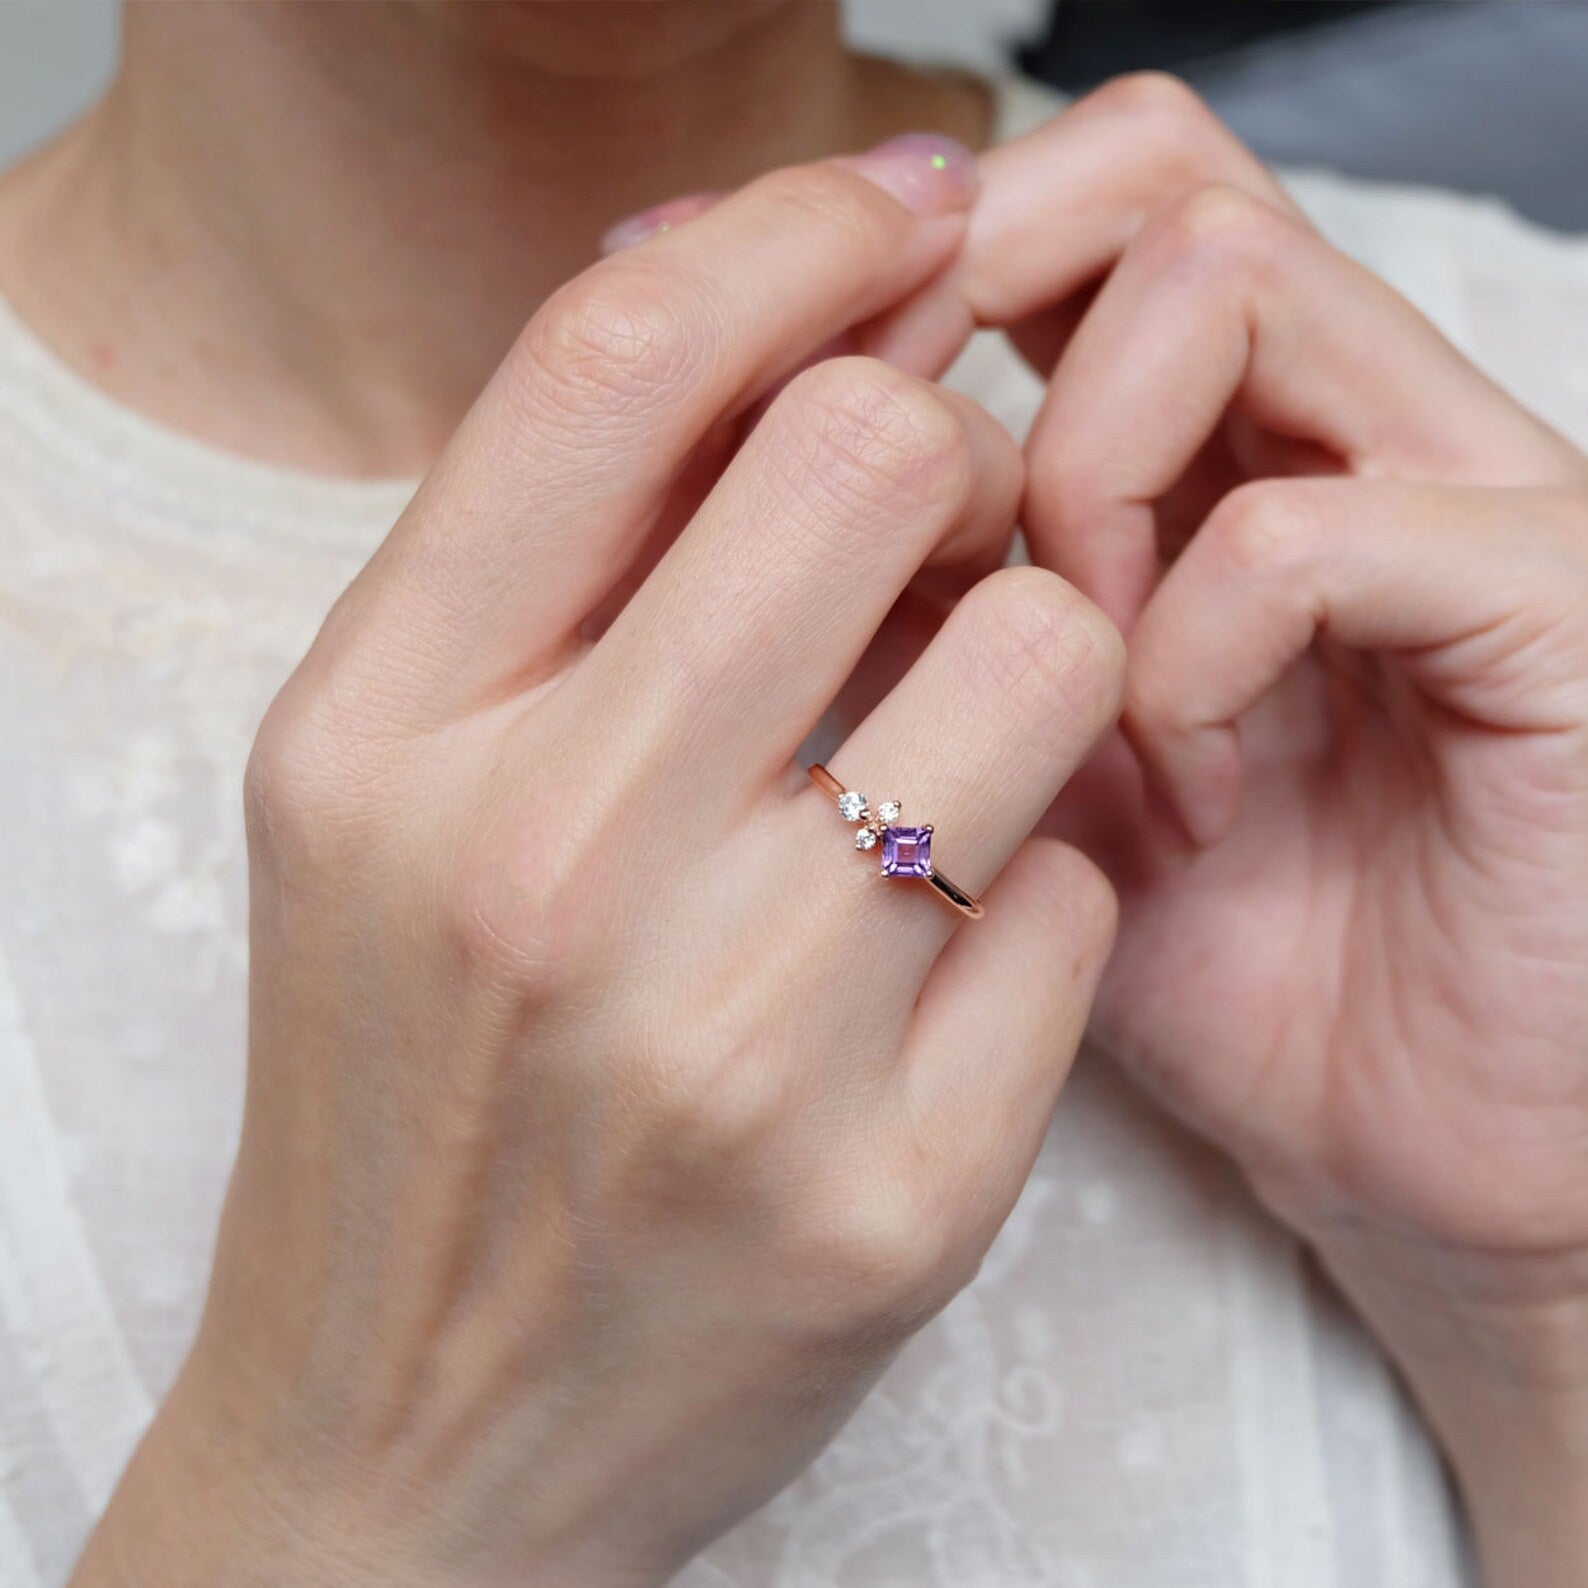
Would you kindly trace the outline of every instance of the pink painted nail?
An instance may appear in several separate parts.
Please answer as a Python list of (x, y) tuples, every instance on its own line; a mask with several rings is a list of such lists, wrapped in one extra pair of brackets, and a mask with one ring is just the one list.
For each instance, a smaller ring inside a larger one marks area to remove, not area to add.
[(934, 133), (912, 133), (893, 138), (862, 154), (841, 159), (839, 163), (870, 179), (918, 216), (934, 216), (969, 209), (980, 188), (977, 161), (970, 150), (953, 139)]
[(701, 192), (672, 199), (618, 221), (603, 234), (599, 244), (602, 255), (607, 255), (635, 245), (685, 222), (713, 207), (724, 197), (720, 192)]

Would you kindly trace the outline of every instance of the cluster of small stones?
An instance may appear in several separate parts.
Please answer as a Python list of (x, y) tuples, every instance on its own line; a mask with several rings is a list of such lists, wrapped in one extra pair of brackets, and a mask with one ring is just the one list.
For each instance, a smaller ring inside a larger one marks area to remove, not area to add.
[(870, 809), (865, 794), (847, 790), (838, 797), (838, 810), (845, 821), (862, 823), (855, 833), (855, 848), (868, 852), (880, 841), (887, 826), (899, 819), (902, 808), (897, 800), (882, 801), (874, 812)]
[(932, 826), (908, 827), (897, 825), (902, 809), (897, 800), (882, 801), (873, 812), (864, 795), (856, 791), (845, 791), (838, 799), (839, 812), (848, 821), (860, 823), (855, 835), (855, 847), (867, 852), (881, 845), (881, 871), (884, 876), (930, 878), (934, 875), (931, 857)]

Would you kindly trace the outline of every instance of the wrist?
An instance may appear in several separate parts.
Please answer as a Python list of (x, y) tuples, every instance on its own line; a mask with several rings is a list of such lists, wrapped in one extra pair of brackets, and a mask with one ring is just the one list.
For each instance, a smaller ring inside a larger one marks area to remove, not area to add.
[(577, 1529), (563, 1530), (541, 1549), (524, 1540), (512, 1553), (511, 1570), (474, 1561), (459, 1539), (425, 1522), (416, 1506), (403, 1525), (380, 1520), (391, 1509), (360, 1498), (378, 1486), (353, 1462), (329, 1452), (323, 1442), (266, 1431), (288, 1419), (261, 1414), (236, 1373), (222, 1374), (196, 1350), (134, 1453), (66, 1588), (488, 1588), (508, 1580), (525, 1588), (657, 1588), (671, 1573), (613, 1561), (605, 1542)]
[(1325, 1264), (1398, 1364), (1450, 1459), (1477, 1537), (1487, 1588), (1533, 1588), (1540, 1582), (1588, 1588), (1588, 1249), (1541, 1253), (1461, 1249), (1399, 1235), (1355, 1233), (1316, 1242)]
[(179, 1379), (136, 1450), (70, 1579), (69, 1588), (156, 1588), (318, 1588), (360, 1581), (337, 1546), (326, 1495), (308, 1504), (290, 1464), (268, 1454), (230, 1404), (210, 1398), (195, 1384), (191, 1366)]

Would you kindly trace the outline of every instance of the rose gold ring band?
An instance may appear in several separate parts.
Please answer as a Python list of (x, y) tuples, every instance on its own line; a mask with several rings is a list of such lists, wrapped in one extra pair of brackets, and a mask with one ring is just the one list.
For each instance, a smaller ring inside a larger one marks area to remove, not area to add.
[(902, 808), (896, 800), (881, 801), (873, 809), (864, 794), (844, 788), (821, 764), (812, 764), (807, 771), (813, 783), (837, 802), (840, 815), (847, 821), (856, 824), (854, 846), (862, 852), (881, 847), (881, 875), (892, 877), (913, 877), (926, 881), (946, 901), (970, 919), (979, 919), (986, 913), (980, 901), (963, 890), (936, 869), (931, 859), (932, 826), (906, 827), (899, 824)]

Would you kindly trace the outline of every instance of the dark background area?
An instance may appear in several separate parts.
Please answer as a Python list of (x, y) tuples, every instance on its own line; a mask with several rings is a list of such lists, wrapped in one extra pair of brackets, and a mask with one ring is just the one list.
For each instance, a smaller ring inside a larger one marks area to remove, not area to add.
[(1059, 0), (1042, 34), (1016, 53), (1024, 71), (1076, 93), (1118, 72), (1150, 67), (1172, 70), (1194, 84), (1244, 139), (1268, 159), (1291, 165), (1319, 165), (1361, 176), (1426, 183), (1500, 196), (1525, 215), (1560, 229), (1588, 230), (1588, 4), (1581, 0)]

